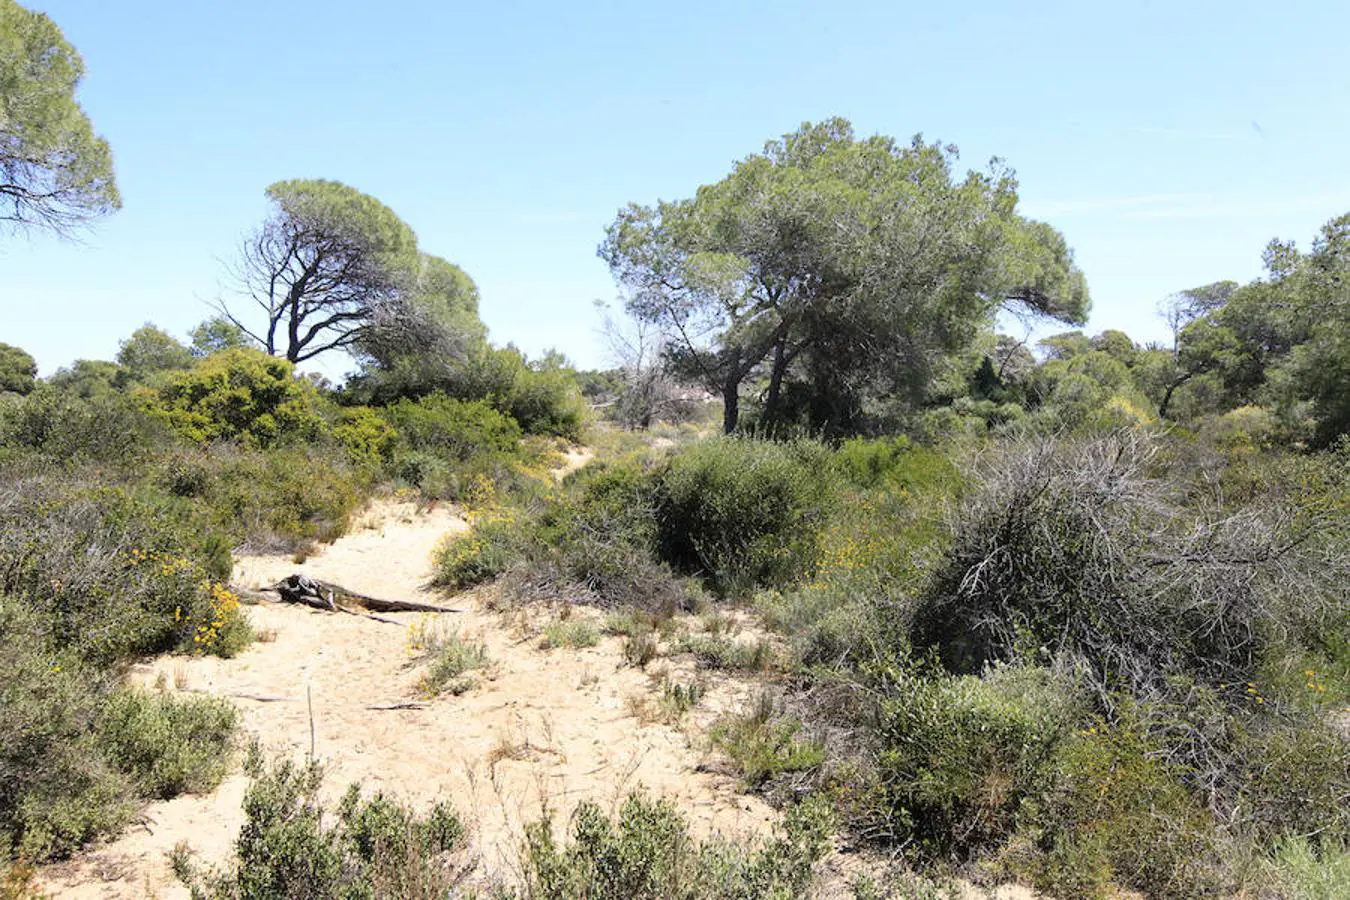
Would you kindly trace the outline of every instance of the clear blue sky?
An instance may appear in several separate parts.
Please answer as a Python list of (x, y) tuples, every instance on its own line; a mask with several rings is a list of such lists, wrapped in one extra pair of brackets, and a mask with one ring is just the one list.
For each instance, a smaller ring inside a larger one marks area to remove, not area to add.
[(605, 362), (592, 301), (616, 294), (595, 247), (621, 204), (683, 197), (801, 121), (843, 114), (861, 131), (955, 142), (971, 168), (1002, 155), (1020, 174), (1023, 213), (1047, 220), (1066, 233), (1095, 297), (1090, 331), (1121, 327), (1139, 340), (1164, 337), (1154, 306), (1169, 292), (1219, 279), (1257, 277), (1263, 245), (1275, 235), (1307, 244), (1323, 221), (1350, 210), (1350, 3), (1320, 2), (927, 3), (872, 2), (390, 2), (25, 0), (54, 19), (87, 62), (80, 98), (98, 130), (112, 143), (125, 207), (73, 244), (44, 236), (0, 236), (0, 340), (28, 348), (46, 374), (76, 358), (111, 358), (122, 338), (148, 319), (179, 335), (207, 316), (239, 239), (267, 213), (263, 189), (274, 180), (298, 177), (336, 178), (382, 199), (414, 227), (423, 249), (459, 263), (476, 279), (493, 341), (514, 342), (531, 353), (554, 345), (585, 366)]

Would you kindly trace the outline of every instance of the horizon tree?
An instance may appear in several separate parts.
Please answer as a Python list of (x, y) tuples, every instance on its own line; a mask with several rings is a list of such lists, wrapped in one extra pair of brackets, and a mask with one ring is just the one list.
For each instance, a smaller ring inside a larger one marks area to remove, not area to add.
[(84, 72), (83, 60), (47, 15), (26, 9), (12, 0), (0, 0), (0, 220), (15, 229), (44, 228), (65, 235), (94, 219), (121, 208), (121, 201), (114, 177), (111, 151), (107, 141), (95, 134), (91, 122), (74, 96)]
[(812, 383), (855, 395), (869, 383), (884, 381), (885, 389), (921, 393), (940, 358), (966, 345), (1000, 305), (1015, 305), (1070, 322), (1084, 321), (1089, 302), (1085, 283), (1062, 236), (1048, 225), (1016, 215), (1016, 178), (998, 159), (984, 172), (953, 178), (956, 147), (914, 139), (908, 146), (884, 136), (856, 140), (850, 122), (838, 118), (803, 126), (737, 163), (725, 179), (699, 188), (693, 198), (647, 206), (632, 204), (619, 211), (598, 251), (625, 292), (630, 313), (663, 329), (674, 368), (723, 398), (725, 432), (738, 427), (742, 385), (756, 372), (764, 374), (764, 418), (772, 424), (779, 417), (784, 383), (795, 371), (806, 370)]
[(406, 300), (417, 279), (419, 258), (414, 231), (382, 202), (335, 180), (312, 179), (275, 182), (265, 192), (274, 205), (273, 213), (241, 246), (239, 264), (233, 272), (242, 294), (263, 312), (265, 327), (252, 326), (221, 300), (219, 311), (269, 353), (297, 364), (333, 349), (350, 349), (369, 338), (378, 323), (404, 322)]

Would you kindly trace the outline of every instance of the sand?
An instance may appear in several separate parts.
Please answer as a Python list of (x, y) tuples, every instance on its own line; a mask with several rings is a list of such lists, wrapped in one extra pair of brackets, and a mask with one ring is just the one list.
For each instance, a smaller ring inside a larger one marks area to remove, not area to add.
[[(452, 506), (423, 508), (385, 500), (367, 509), (350, 533), (298, 565), (290, 557), (262, 556), (237, 559), (234, 583), (256, 588), (298, 571), (377, 597), (451, 603), (463, 613), (389, 616), (402, 625), (284, 605), (251, 606), (248, 614), (263, 637), (235, 659), (164, 657), (137, 666), (131, 677), (146, 686), (232, 698), (240, 712), (243, 733), (257, 737), (269, 752), (303, 758), (310, 750), (312, 721), (314, 752), (327, 768), (326, 792), (335, 798), (353, 780), (423, 807), (437, 799), (450, 800), (470, 821), (480, 875), (516, 872), (521, 828), (548, 807), (560, 823), (583, 798), (611, 807), (639, 785), (676, 801), (701, 835), (714, 831), (733, 836), (768, 832), (778, 817), (761, 799), (739, 793), (733, 779), (709, 770), (704, 728), (719, 712), (747, 703), (756, 686), (737, 680), (719, 681), (678, 728), (637, 715), (636, 699), (660, 694), (651, 675), (624, 664), (621, 638), (607, 638), (594, 648), (545, 650), (527, 622), (484, 609), (475, 596), (443, 597), (427, 589), (435, 548), (468, 527)], [(248, 779), (236, 771), (211, 793), (148, 805), (139, 826), (42, 873), (43, 886), (54, 896), (78, 898), (187, 897), (169, 870), (168, 853), (185, 839), (205, 862), (226, 862), (242, 821), (240, 804)], [(413, 627), (449, 629), (484, 640), (492, 663), (474, 688), (462, 695), (441, 697), (418, 709), (372, 709), (419, 699), (417, 683), (425, 667), (408, 648)]]

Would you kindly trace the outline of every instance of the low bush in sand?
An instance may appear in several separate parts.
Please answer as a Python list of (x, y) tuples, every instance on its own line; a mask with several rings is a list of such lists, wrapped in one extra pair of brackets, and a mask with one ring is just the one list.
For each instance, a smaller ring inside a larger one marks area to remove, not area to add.
[(129, 821), (141, 801), (209, 790), (218, 783), (233, 743), (235, 710), (223, 701), (157, 695), (118, 687), (115, 673), (47, 640), (44, 620), (25, 605), (0, 596), (0, 735), (0, 862), (13, 853), (31, 862), (63, 856), (95, 837), (113, 834)]
[(759, 586), (787, 584), (816, 565), (819, 542), (832, 501), (825, 448), (809, 442), (781, 445), (738, 439), (720, 439), (687, 447), (659, 464), (632, 458), (592, 466), (569, 477), (561, 493), (531, 508), (506, 508), (483, 515), (470, 536), (447, 545), (440, 560), (439, 583), (453, 587), (467, 587), (515, 570), (527, 570), (552, 587), (573, 584), (588, 602), (608, 606), (689, 609), (697, 602), (698, 592), (676, 574), (698, 580), (721, 596), (743, 593)]
[(462, 820), (449, 804), (436, 804), (423, 815), (380, 793), (367, 799), (354, 784), (345, 794), (330, 825), (317, 795), (322, 783), (322, 768), (316, 763), (300, 764), (287, 760), (267, 765), (255, 746), (246, 765), (253, 780), (243, 801), (246, 820), (235, 843), (236, 861), (225, 869), (200, 868), (185, 841), (176, 847), (172, 859), (174, 871), (196, 897), (212, 900), (261, 900), (265, 898), (432, 898), (450, 896), (462, 879), (465, 868), (457, 858), (466, 834)]
[(541, 644), (544, 649), (560, 648), (573, 649), (594, 647), (599, 643), (600, 634), (595, 624), (586, 619), (572, 615), (550, 621), (544, 628), (544, 636)]
[(121, 769), (133, 775), (138, 794), (162, 800), (183, 793), (201, 793), (214, 787), (223, 777), (237, 722), (236, 710), (228, 701), (210, 697), (178, 697), (138, 690), (123, 690), (114, 694), (104, 708), (99, 734), (103, 752)]
[(467, 673), (488, 666), (490, 662), (485, 643), (479, 639), (467, 638), (454, 631), (442, 631), (433, 626), (422, 626), (414, 629), (410, 634), (410, 648), (430, 664), (419, 682), (419, 690), (429, 698), (444, 693), (461, 694), (473, 687), (474, 681)]
[(0, 591), (34, 611), (43, 623), (45, 641), (106, 665), (144, 654), (175, 650), (231, 656), (248, 643), (252, 635), (236, 597), (212, 577), (201, 562), (189, 536), (168, 525), (155, 503), (125, 490), (46, 476), (0, 480)]
[(715, 724), (710, 734), (713, 745), (723, 752), (736, 764), (745, 785), (750, 788), (763, 788), (769, 781), (783, 776), (815, 771), (825, 762), (825, 747), (823, 742), (802, 737), (802, 722), (792, 717), (781, 714), (771, 695), (761, 694), (751, 712), (743, 715), (725, 717)]
[(660, 474), (656, 513), (659, 556), (680, 571), (700, 577), (721, 596), (743, 595), (757, 587), (787, 586), (814, 569), (819, 557), (821, 536), (832, 512), (835, 495), (829, 467), (829, 451), (822, 445), (805, 441), (782, 444), (739, 438), (720, 438), (693, 445), (672, 456)]
[(691, 836), (688, 824), (672, 803), (634, 792), (611, 817), (594, 803), (583, 802), (572, 816), (570, 834), (561, 843), (555, 835), (552, 821), (545, 819), (528, 827), (523, 863), (523, 889), (502, 896), (546, 900), (570, 900), (581, 897), (603, 900), (696, 900), (727, 897), (763, 898), (807, 896), (812, 888), (815, 864), (826, 854), (833, 831), (831, 815), (826, 804), (812, 800), (788, 810), (779, 835), (767, 841), (738, 844), (716, 837), (700, 841)]

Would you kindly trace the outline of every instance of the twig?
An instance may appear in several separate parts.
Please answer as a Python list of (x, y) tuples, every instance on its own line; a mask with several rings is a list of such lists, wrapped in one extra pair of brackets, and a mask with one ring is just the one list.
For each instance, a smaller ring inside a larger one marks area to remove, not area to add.
[(417, 701), (398, 702), (397, 703), (368, 706), (364, 709), (376, 711), (409, 710), (419, 710), (427, 708), (429, 704), (425, 702)]

